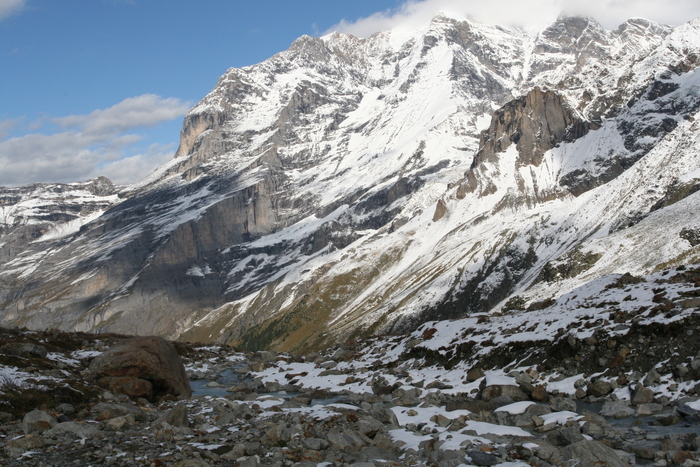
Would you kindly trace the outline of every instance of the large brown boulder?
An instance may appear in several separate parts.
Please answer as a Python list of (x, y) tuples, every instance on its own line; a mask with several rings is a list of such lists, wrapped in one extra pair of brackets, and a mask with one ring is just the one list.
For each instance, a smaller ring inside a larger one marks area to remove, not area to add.
[[(183, 364), (173, 345), (163, 338), (154, 336), (134, 337), (120, 341), (92, 361), (89, 367), (90, 374), (97, 380), (101, 381), (112, 390), (117, 392), (128, 393), (130, 388), (135, 386), (134, 380), (149, 382), (152, 388), (150, 399), (157, 400), (166, 395), (190, 397), (192, 392)], [(118, 382), (127, 382), (123, 392), (119, 388)]]

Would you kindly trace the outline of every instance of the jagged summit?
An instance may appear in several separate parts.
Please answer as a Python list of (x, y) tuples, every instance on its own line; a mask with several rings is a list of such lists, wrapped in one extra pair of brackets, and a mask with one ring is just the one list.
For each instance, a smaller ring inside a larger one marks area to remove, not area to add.
[(177, 156), (144, 180), (113, 196), (91, 221), (58, 238), (18, 240), (24, 221), (5, 221), (0, 251), (7, 260), (0, 268), (0, 324), (160, 335), (176, 338), (234, 343), (252, 348), (307, 349), (356, 336), (409, 329), (426, 320), (495, 311), (515, 295), (528, 303), (558, 296), (590, 279), (613, 273), (642, 273), (695, 260), (698, 254), (688, 239), (700, 223), (691, 207), (699, 181), (696, 114), (700, 104), (700, 24), (697, 20), (675, 28), (633, 19), (610, 32), (588, 18), (561, 18), (538, 34), (441, 15), (420, 31), (392, 30), (363, 39), (343, 34), (299, 38), (292, 46), (258, 65), (226, 71), (213, 90), (185, 116)]

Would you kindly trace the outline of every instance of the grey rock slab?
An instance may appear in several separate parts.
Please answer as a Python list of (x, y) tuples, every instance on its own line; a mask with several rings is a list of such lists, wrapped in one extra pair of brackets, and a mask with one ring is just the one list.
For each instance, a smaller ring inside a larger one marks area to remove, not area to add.
[(608, 467), (629, 467), (629, 464), (621, 460), (617, 454), (610, 448), (596, 441), (590, 441), (584, 440), (567, 446), (562, 449), (562, 460), (575, 460), (580, 462), (580, 467), (589, 466), (604, 465)]

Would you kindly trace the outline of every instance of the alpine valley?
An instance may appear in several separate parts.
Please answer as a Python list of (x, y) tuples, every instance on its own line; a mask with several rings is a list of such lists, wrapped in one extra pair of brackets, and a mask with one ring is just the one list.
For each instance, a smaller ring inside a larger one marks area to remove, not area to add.
[[(83, 183), (35, 185), (0, 189), (0, 326), (162, 336), (172, 339), (233, 344), (243, 348), (303, 352), (370, 335), (410, 332), (429, 321), (454, 319), (481, 316), (525, 315), (548, 309), (561, 313), (580, 290), (603, 296), (604, 285), (624, 277), (648, 276), (661, 282), (663, 271), (700, 262), (700, 121), (700, 19), (674, 28), (634, 18), (610, 32), (589, 18), (563, 17), (537, 35), (441, 14), (420, 30), (394, 29), (363, 39), (336, 33), (318, 38), (302, 36), (288, 49), (255, 66), (227, 70), (210, 93), (185, 116), (178, 152), (171, 161), (134, 186), (114, 186), (104, 177)], [(449, 322), (433, 329), (449, 334)]]

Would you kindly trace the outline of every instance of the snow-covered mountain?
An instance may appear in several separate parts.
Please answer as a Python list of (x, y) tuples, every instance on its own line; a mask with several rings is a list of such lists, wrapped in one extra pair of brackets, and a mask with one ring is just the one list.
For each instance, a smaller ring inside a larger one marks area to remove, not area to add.
[(588, 18), (564, 17), (534, 37), (519, 29), (490, 26), (440, 14), (421, 30), (391, 30), (363, 39), (341, 34), (298, 38), (289, 49), (255, 66), (227, 70), (211, 93), (186, 115), (176, 158), (136, 185), (94, 194), (72, 218), (21, 215), (51, 187), (21, 189), (31, 198), (2, 191), (0, 254), (0, 324), (30, 327), (162, 335), (172, 338), (233, 343), (244, 346), (302, 350), (369, 334), (410, 330), (428, 320), (463, 317), (476, 312), (525, 309), (533, 303), (551, 301), (599, 277), (617, 273), (645, 274), (699, 260), (700, 216), (696, 208), (700, 183), (700, 128), (695, 120), (700, 104), (700, 19), (672, 28), (635, 18), (610, 32)]

